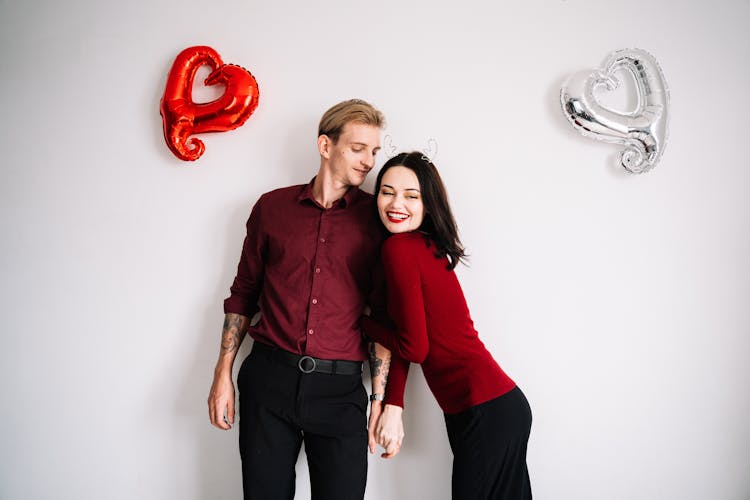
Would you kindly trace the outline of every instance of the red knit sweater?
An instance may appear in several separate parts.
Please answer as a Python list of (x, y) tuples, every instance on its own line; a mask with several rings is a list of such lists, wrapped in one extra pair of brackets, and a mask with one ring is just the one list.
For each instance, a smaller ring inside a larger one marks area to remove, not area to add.
[[(498, 365), (479, 338), (474, 328), (462, 290), (454, 271), (447, 270), (448, 258), (435, 258), (435, 245), (429, 245), (420, 232), (394, 234), (383, 243), (382, 257), (387, 279), (388, 314), (396, 326), (396, 331), (387, 328), (368, 317), (362, 317), (362, 327), (367, 336), (388, 348), (397, 356), (414, 363), (421, 363), (427, 383), (444, 413), (457, 413), (502, 395), (514, 388), (515, 384)], [(406, 378), (406, 372), (397, 371), (399, 376), (389, 379), (385, 403), (403, 406), (403, 395)]]

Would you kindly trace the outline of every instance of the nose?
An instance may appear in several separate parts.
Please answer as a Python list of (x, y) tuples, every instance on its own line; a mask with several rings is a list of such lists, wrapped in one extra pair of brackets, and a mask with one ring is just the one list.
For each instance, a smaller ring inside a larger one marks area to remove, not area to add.
[(397, 209), (402, 209), (404, 205), (402, 196), (398, 195), (391, 196), (391, 200), (388, 208), (392, 210)]
[(372, 156), (368, 156), (366, 155), (364, 159), (360, 163), (367, 168), (369, 170), (373, 168), (374, 166), (375, 160), (374, 155)]

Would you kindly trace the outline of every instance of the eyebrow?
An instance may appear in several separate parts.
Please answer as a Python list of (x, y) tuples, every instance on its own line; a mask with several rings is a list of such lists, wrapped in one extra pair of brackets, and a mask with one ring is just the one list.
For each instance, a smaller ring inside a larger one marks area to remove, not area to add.
[[(413, 191), (420, 192), (420, 190), (416, 188), (406, 188), (405, 191)], [(385, 184), (382, 184), (381, 187), (387, 187), (391, 189), (395, 189), (393, 186)]]

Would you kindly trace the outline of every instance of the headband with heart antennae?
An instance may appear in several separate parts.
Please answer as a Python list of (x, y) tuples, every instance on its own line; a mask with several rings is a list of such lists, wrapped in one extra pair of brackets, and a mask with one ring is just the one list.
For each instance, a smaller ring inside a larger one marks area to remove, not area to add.
[[(438, 144), (435, 138), (429, 138), (427, 142), (427, 147), (418, 151), (422, 152), (422, 159), (431, 163), (432, 163), (437, 155), (438, 149)], [(392, 135), (388, 134), (384, 138), (384, 144), (383, 151), (388, 159), (393, 158), (396, 154), (397, 147), (392, 144)]]

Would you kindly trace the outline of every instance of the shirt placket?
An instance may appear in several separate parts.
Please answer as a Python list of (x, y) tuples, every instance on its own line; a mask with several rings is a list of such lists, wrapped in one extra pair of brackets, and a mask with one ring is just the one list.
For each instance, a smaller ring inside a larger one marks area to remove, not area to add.
[(322, 316), (323, 296), (323, 284), (326, 277), (325, 273), (331, 271), (323, 264), (327, 262), (328, 228), (329, 210), (322, 210), (319, 221), (316, 242), (315, 257), (313, 262), (312, 283), (309, 299), (307, 321), (305, 330), (306, 338), (306, 353), (315, 352), (319, 342), (320, 328)]

